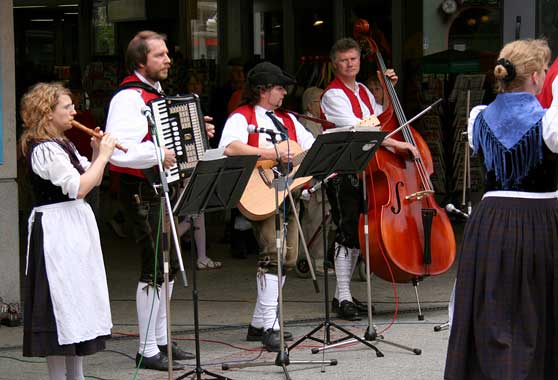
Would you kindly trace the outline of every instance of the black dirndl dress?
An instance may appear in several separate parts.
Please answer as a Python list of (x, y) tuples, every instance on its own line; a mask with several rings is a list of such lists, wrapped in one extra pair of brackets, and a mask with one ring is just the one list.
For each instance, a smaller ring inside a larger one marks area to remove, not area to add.
[(105, 342), (111, 335), (101, 336), (94, 339), (72, 344), (62, 345), (58, 344), (58, 336), (46, 269), (43, 248), (43, 232), (41, 220), (42, 214), (37, 212), (33, 225), (30, 238), (28, 269), (24, 287), (24, 312), (23, 316), (24, 324), (23, 356), (30, 357), (44, 357), (53, 355), (62, 356), (83, 356), (90, 355), (105, 349)]
[(466, 226), (459, 255), (460, 259), (456, 286), (454, 314), (446, 362), (445, 379), (458, 380), (481, 380), (558, 379), (558, 338), (556, 334), (558, 325), (558, 202), (557, 198), (543, 199), (533, 199), (485, 197), (472, 214)]

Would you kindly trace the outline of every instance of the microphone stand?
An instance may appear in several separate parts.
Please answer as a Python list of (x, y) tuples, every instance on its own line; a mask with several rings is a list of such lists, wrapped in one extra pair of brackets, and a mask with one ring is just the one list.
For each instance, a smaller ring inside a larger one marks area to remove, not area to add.
[[(464, 146), (465, 154), (464, 154), (463, 195), (462, 206), (466, 205), (467, 209), (466, 214), (470, 215), (472, 211), (471, 182), (471, 177), (470, 154), (470, 148), (468, 142), (468, 132), (464, 131), (463, 133), (465, 137)], [(470, 90), (467, 90), (467, 104), (466, 115), (468, 116), (470, 112)]]
[[(471, 194), (471, 183), (470, 160), (470, 150), (467, 130), (461, 133), (465, 137), (464, 142), (463, 182), (462, 195), (461, 208), (466, 207), (466, 213), (450, 204), (446, 205), (446, 209), (447, 211), (456, 213), (468, 219), (472, 211)], [(452, 318), (455, 293), (455, 281), (454, 284), (448, 306), (448, 310), (449, 318), (447, 322), (434, 326), (433, 330), (437, 332), (451, 328), (450, 327)], [(470, 108), (470, 90), (467, 90), (466, 105), (466, 118), (469, 118)]]
[(163, 210), (162, 237), (162, 250), (164, 263), (163, 268), (163, 273), (166, 298), (166, 308), (167, 314), (166, 318), (167, 338), (168, 380), (173, 380), (173, 371), (171, 319), (171, 315), (169, 285), (169, 240), (167, 228), (165, 220), (170, 224), (172, 236), (181, 274), (183, 279), (184, 287), (188, 287), (188, 284), (182, 258), (181, 251), (171, 206), (169, 192), (169, 188), (164, 171), (163, 163), (160, 154), (161, 151), (157, 136), (156, 125), (149, 108), (146, 107), (142, 109), (142, 113), (146, 118), (151, 129), (151, 135), (153, 139), (153, 143), (155, 147), (160, 180), (160, 184), (153, 184), (154, 192), (160, 195), (161, 210)]

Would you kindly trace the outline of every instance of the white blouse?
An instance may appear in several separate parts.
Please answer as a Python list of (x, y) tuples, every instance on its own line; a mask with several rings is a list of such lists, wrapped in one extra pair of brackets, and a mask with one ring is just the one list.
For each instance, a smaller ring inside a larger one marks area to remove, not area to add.
[[(77, 169), (73, 166), (67, 153), (57, 142), (48, 141), (39, 144), (33, 150), (31, 157), (31, 163), (33, 172), (38, 175), (43, 179), (51, 182), (56, 186), (61, 187), (63, 193), (72, 199), (77, 199), (78, 192), (80, 184), (80, 174)], [(86, 170), (90, 167), (90, 163), (87, 158), (79, 154), (76, 149), (75, 152), (83, 169)]]

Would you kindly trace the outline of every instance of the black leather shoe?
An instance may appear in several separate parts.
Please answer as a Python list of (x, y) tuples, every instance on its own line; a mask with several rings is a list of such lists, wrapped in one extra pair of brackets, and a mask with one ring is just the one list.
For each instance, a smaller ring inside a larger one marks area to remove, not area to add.
[(270, 352), (280, 352), (281, 350), (280, 343), (280, 339), (279, 332), (274, 330), (270, 328), (271, 329), (267, 329), (263, 335), (262, 339), (262, 343), (266, 350)]
[[(367, 304), (358, 300), (354, 297), (352, 299), (357, 309), (361, 315), (364, 315), (368, 313), (368, 308)], [(373, 304), (371, 305), (372, 309), (372, 313), (376, 312), (375, 311), (375, 308)]]
[[(195, 355), (189, 352), (184, 351), (180, 348), (178, 346), (176, 342), (172, 342), (172, 354), (173, 360), (187, 360), (194, 359)], [(167, 345), (158, 345), (159, 350), (160, 350), (163, 355), (167, 356)]]
[[(366, 315), (368, 311), (367, 304), (360, 301), (353, 297), (353, 302), (356, 308), (360, 315)], [(339, 312), (339, 302), (337, 298), (333, 298), (331, 308), (332, 312), (337, 313)], [(372, 311), (374, 314), (375, 310), (375, 309), (374, 305), (372, 305)]]
[[(145, 369), (149, 369), (161, 371), (168, 371), (168, 366), (169, 362), (167, 357), (161, 353), (156, 354), (155, 356), (149, 357), (145, 357), (141, 358), (141, 354), (137, 352), (136, 359), (136, 367)], [(181, 370), (185, 367), (181, 364), (173, 361), (173, 370)]]
[[(263, 327), (261, 328), (257, 328), (253, 326), (250, 324), (248, 328), (246, 339), (248, 341), (261, 341), (263, 337), (264, 333), (264, 331)], [(284, 331), (284, 340), (287, 341), (292, 341), (293, 339), (292, 333), (288, 332), (289, 331)]]
[(359, 314), (357, 309), (354, 303), (353, 303), (349, 301), (345, 300), (340, 303), (338, 312), (337, 313), (338, 317), (345, 320), (352, 321), (356, 321), (360, 320)]
[(339, 300), (337, 298), (333, 298), (332, 301), (331, 307), (331, 311), (334, 313), (338, 313), (339, 311)]

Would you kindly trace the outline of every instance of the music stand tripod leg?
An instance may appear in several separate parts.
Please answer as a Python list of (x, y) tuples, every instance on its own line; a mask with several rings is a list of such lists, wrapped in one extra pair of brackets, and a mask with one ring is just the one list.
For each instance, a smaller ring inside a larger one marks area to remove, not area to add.
[(169, 252), (169, 239), (166, 220), (171, 216), (167, 214), (166, 209), (163, 205), (163, 197), (160, 198), (160, 207), (163, 212), (162, 235), (162, 249), (164, 265), (163, 266), (163, 271), (165, 294), (166, 319), (167, 339), (167, 347), (168, 369), (168, 376), (169, 380), (172, 380), (173, 376), (173, 369), (172, 342), (171, 317), (170, 298), (169, 269), (170, 265)]
[[(323, 347), (319, 349), (312, 349), (311, 353), (317, 353), (324, 350), (332, 344), (331, 337), (331, 328), (333, 327), (347, 335), (346, 336), (336, 341), (343, 345), (349, 342), (358, 341), (362, 343), (375, 351), (378, 357), (384, 356), (378, 348), (344, 328), (338, 325), (330, 320), (329, 299), (328, 269), (327, 262), (327, 233), (325, 223), (326, 219), (325, 202), (322, 202), (322, 224), (324, 257), (324, 298), (325, 320), (316, 327), (309, 333), (305, 335), (290, 346), (289, 349), (292, 349), (307, 339), (313, 340), (323, 344)], [(313, 335), (324, 327), (324, 339), (315, 338)], [(323, 180), (321, 185), (322, 199), (326, 199), (324, 184)]]
[(211, 372), (201, 367), (200, 333), (199, 335), (199, 293), (197, 285), (196, 262), (197, 264), (197, 248), (195, 240), (195, 223), (194, 225), (195, 218), (199, 218), (199, 214), (197, 215), (193, 214), (189, 216), (190, 220), (190, 238), (191, 236), (190, 252), (192, 272), (192, 297), (193, 301), (194, 323), (195, 345), (195, 358), (196, 364), (194, 369), (178, 377), (176, 380), (184, 379), (194, 374), (196, 379), (200, 380), (202, 375), (205, 374), (211, 376), (204, 379), (232, 380), (230, 378), (217, 374)]
[(362, 175), (364, 215), (364, 226), (365, 248), (366, 261), (367, 295), (368, 317), (368, 327), (364, 335), (364, 339), (356, 336), (339, 327), (336, 328), (353, 336), (353, 339), (342, 341), (319, 348), (312, 349), (313, 354), (322, 351), (338, 347), (353, 343), (360, 342), (371, 348), (375, 349), (378, 357), (384, 357), (383, 353), (370, 343), (368, 342), (381, 342), (387, 344), (415, 353), (416, 355), (420, 355), (422, 351), (420, 349), (410, 347), (389, 341), (385, 340), (382, 335), (378, 335), (375, 325), (373, 324), (372, 309), (371, 282), (370, 249), (368, 217), (368, 203), (366, 189), (366, 172), (363, 170)]
[(295, 221), (297, 225), (299, 236), (303, 244), (302, 244), (305, 254), (308, 265), (314, 285), (316, 293), (319, 293), (319, 288), (316, 277), (311, 258), (309, 253), (308, 248), (300, 222), (299, 215), (296, 208), (296, 204), (292, 196), (291, 190), (287, 187), (286, 189), (287, 191)]
[[(173, 378), (172, 336), (171, 324), (170, 291), (169, 279), (170, 257), (170, 237), (172, 236), (175, 247), (175, 251), (177, 255), (179, 266), (183, 278), (184, 286), (187, 288), (188, 284), (182, 261), (180, 247), (178, 240), (176, 229), (172, 215), (172, 208), (170, 203), (168, 185), (162, 173), (161, 176), (161, 185), (154, 185), (155, 192), (158, 193), (157, 188), (164, 190), (160, 196), (160, 207), (162, 218), (161, 223), (162, 227), (161, 245), (164, 264), (163, 267), (163, 276), (165, 292), (166, 321), (167, 337), (167, 356), (169, 364), (168, 367), (168, 376), (169, 380)], [(170, 224), (170, 236), (168, 228)]]

